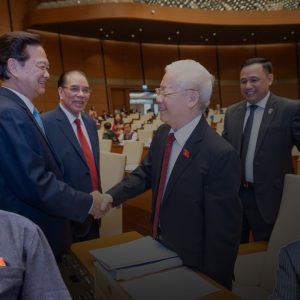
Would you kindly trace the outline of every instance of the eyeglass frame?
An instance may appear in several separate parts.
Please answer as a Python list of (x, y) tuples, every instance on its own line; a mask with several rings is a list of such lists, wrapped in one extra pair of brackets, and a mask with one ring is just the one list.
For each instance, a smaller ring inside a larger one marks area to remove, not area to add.
[[(165, 97), (179, 93), (180, 91), (173, 92), (167, 93), (162, 93), (161, 88), (155, 88), (155, 92), (156, 92), (158, 98), (160, 96)], [(198, 90), (190, 88), (188, 89), (184, 89), (184, 91), (192, 90), (193, 91), (197, 91), (198, 93)]]
[(91, 94), (92, 91), (93, 90), (88, 87), (84, 87), (82, 88), (78, 86), (61, 86), (62, 89), (66, 89), (70, 91), (73, 94), (77, 94), (81, 91), (85, 96), (86, 94), (86, 96)]

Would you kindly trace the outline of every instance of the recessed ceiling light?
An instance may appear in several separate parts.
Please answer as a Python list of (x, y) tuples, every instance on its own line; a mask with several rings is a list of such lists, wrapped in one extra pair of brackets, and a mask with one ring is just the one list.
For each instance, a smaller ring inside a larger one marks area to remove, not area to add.
[(243, 42), (246, 42), (247, 40), (247, 38), (243, 38)]
[(108, 38), (109, 36), (109, 34), (106, 34), (105, 37)]
[(113, 36), (114, 32), (112, 29), (110, 33), (111, 34), (112, 34)]
[(169, 36), (168, 39), (169, 41), (173, 39)]
[(284, 35), (283, 40), (287, 40), (287, 37), (285, 36)]
[(139, 28), (139, 32), (142, 32), (144, 30), (141, 28)]
[(213, 36), (216, 36), (218, 34), (215, 32), (214, 31)]
[(206, 37), (205, 42), (208, 42), (210, 40), (207, 38)]
[(131, 34), (131, 38), (135, 38), (135, 34)]
[(291, 31), (291, 35), (294, 35), (295, 33), (295, 31)]
[(98, 28), (100, 29), (98, 30), (102, 32), (104, 29), (102, 28)]
[(255, 33), (253, 32), (252, 31), (251, 36), (255, 36)]
[(179, 29), (177, 32), (176, 30), (176, 34), (179, 35), (180, 33)]

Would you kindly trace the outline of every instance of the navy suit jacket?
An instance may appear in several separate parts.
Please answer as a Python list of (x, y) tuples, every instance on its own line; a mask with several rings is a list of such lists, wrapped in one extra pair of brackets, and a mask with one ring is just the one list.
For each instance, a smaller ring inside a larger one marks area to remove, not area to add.
[[(76, 189), (88, 193), (92, 192), (91, 180), (88, 166), (84, 157), (83, 151), (71, 125), (66, 115), (58, 104), (55, 110), (41, 114), (47, 137), (62, 162), (64, 171), (64, 180), (67, 184)], [(98, 135), (95, 121), (90, 118), (86, 113), (82, 113), (82, 118), (89, 136), (95, 161), (95, 162), (99, 178), (99, 146)], [(84, 223), (73, 223), (73, 236), (75, 240), (85, 237), (89, 232), (92, 229), (91, 226), (96, 227), (92, 232), (99, 232), (99, 222), (90, 215)], [(98, 238), (95, 235), (94, 238)]]
[[(176, 251), (183, 260), (184, 265), (195, 267), (226, 287), (231, 288), (234, 265), (239, 245), (242, 222), (242, 207), (238, 196), (240, 181), (240, 166), (238, 154), (232, 147), (209, 127), (203, 115), (200, 121), (186, 142), (175, 164), (166, 187), (160, 212), (160, 225), (162, 242), (168, 247)], [(155, 208), (165, 146), (170, 127), (163, 124), (157, 131), (152, 142), (148, 153), (140, 166), (118, 184), (107, 192), (113, 196), (113, 207), (143, 192), (151, 187), (153, 192), (152, 207), (152, 221)]]
[(279, 267), (278, 269), (276, 283), (272, 296), (269, 297), (268, 300), (300, 300), (300, 241), (297, 241), (286, 246), (281, 249), (279, 257)]
[(0, 209), (6, 210), (20, 214), (28, 218), (41, 227), (56, 257), (58, 257), (69, 249), (70, 243), (70, 220), (82, 222), (86, 219), (89, 210), (92, 204), (92, 197), (88, 194), (81, 192), (75, 190), (63, 182), (63, 174), (59, 167), (59, 162), (46, 138), (39, 127), (26, 105), (16, 94), (9, 90), (1, 87), (0, 92), (0, 201)]
[[(258, 208), (264, 220), (272, 225), (275, 221), (279, 208), (283, 189), (284, 175), (293, 172), (291, 154), (291, 150), (294, 144), (300, 151), (300, 101), (296, 100), (290, 100), (276, 96), (272, 93), (267, 102), (264, 112), (259, 131), (253, 163), (254, 187)], [(246, 101), (242, 101), (228, 108), (225, 115), (223, 136), (240, 154), (244, 120), (246, 111)]]

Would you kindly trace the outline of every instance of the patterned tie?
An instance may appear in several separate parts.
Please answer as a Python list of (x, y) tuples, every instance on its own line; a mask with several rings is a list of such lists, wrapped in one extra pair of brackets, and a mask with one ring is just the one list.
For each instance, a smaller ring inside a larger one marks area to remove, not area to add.
[(45, 131), (42, 121), (40, 117), (40, 115), (37, 109), (34, 106), (33, 112), (33, 116), (35, 119), (38, 125), (42, 131), (45, 136)]
[(98, 190), (99, 190), (99, 183), (97, 171), (94, 158), (92, 152), (85, 136), (81, 128), (81, 124), (80, 119), (77, 119), (74, 121), (77, 127), (77, 133), (80, 144), (85, 158), (90, 172), (92, 187), (93, 191)]
[(250, 113), (246, 122), (244, 130), (242, 139), (241, 152), (242, 173), (243, 180), (245, 180), (245, 170), (246, 158), (248, 150), (249, 142), (251, 134), (252, 127), (254, 115), (254, 112), (258, 106), (256, 105), (250, 105), (249, 107), (250, 109)]
[(172, 133), (168, 135), (166, 144), (165, 149), (162, 166), (159, 187), (156, 202), (156, 203), (153, 226), (152, 236), (154, 239), (157, 238), (157, 234), (159, 219), (159, 215), (161, 203), (163, 195), (164, 187), (166, 179), (167, 170), (170, 156), (173, 142), (175, 141), (175, 137), (173, 133)]

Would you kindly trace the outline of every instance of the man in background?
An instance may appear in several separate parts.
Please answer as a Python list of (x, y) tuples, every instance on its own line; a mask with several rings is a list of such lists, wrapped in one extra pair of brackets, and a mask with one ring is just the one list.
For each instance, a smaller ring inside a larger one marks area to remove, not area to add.
[(141, 165), (105, 194), (103, 196), (105, 202), (109, 208), (111, 200), (114, 208), (128, 199), (136, 196), (151, 188), (153, 197), (152, 204), (153, 238), (159, 239), (162, 243), (176, 252), (186, 265), (206, 274), (224, 286), (230, 289), (232, 285), (233, 271), (240, 239), (242, 212), (240, 201), (238, 195), (240, 180), (240, 164), (238, 155), (235, 150), (212, 129), (208, 125), (203, 113), (208, 105), (212, 93), (213, 77), (203, 66), (192, 60), (181, 60), (168, 65), (160, 86), (156, 91), (161, 120), (166, 123), (158, 129), (153, 139), (148, 153)]
[(240, 153), (242, 165), (242, 174), (240, 192), (243, 208), (243, 230), (241, 240), (242, 244), (248, 242), (250, 230), (255, 241), (268, 240), (271, 234), (279, 208), (283, 189), (284, 175), (293, 171), (292, 167), (291, 150), (294, 144), (300, 150), (300, 101), (292, 100), (277, 96), (270, 92), (270, 87), (273, 82), (272, 64), (266, 58), (252, 58), (245, 61), (241, 68), (240, 77), (241, 93), (245, 99), (233, 105), (226, 110), (223, 137)]
[(89, 214), (97, 219), (102, 216), (100, 192), (90, 194), (75, 190), (63, 182), (63, 175), (59, 160), (48, 141), (38, 112), (33, 103), (35, 98), (45, 93), (45, 86), (49, 76), (49, 63), (45, 52), (37, 35), (25, 32), (11, 32), (0, 36), (0, 78), (3, 82), (0, 91), (0, 162), (0, 209), (20, 214), (28, 218), (38, 225), (43, 231), (57, 259), (64, 253), (68, 251), (71, 243), (70, 220), (84, 222)]
[(48, 243), (43, 233), (38, 226), (34, 224), (29, 220), (19, 215), (12, 213), (0, 210), (0, 299), (12, 300), (23, 299), (37, 300), (44, 299), (50, 299), (71, 300), (71, 297), (65, 286), (60, 274), (52, 252)]
[[(90, 97), (91, 91), (86, 75), (82, 72), (77, 70), (74, 70), (63, 73), (58, 80), (58, 91), (60, 103), (54, 110), (41, 115), (47, 137), (57, 154), (63, 166), (64, 172), (64, 181), (72, 187), (84, 192), (89, 193), (95, 190), (100, 190), (99, 163), (99, 144), (96, 124), (93, 119), (86, 114), (84, 110)], [(90, 215), (83, 223), (72, 221), (72, 230), (73, 242), (99, 238), (99, 227), (100, 223), (98, 219), (95, 219)], [(83, 134), (84, 141), (81, 140), (80, 130)], [(95, 172), (93, 179), (93, 168)]]

